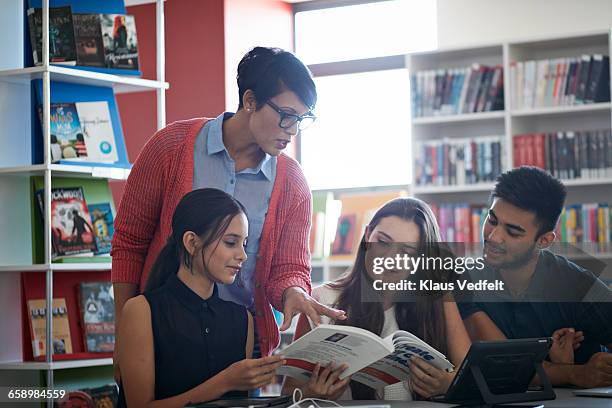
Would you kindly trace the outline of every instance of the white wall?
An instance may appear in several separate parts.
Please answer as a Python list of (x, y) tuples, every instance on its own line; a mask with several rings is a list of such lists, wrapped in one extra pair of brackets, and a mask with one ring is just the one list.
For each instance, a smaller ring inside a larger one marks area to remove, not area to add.
[(501, 42), (538, 36), (551, 36), (612, 28), (612, 0), (438, 0), (438, 47), (443, 48)]

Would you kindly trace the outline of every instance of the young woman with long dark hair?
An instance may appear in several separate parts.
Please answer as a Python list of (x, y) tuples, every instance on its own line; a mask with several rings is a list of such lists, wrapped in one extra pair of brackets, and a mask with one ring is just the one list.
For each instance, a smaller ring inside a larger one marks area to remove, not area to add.
[[(322, 303), (346, 311), (347, 319), (342, 321), (323, 321), (327, 323), (353, 326), (366, 329), (384, 338), (397, 330), (405, 330), (414, 334), (447, 356), (454, 365), (459, 366), (470, 346), (470, 340), (459, 314), (457, 306), (450, 294), (422, 294), (409, 301), (400, 301), (390, 293), (376, 293), (370, 283), (375, 279), (379, 279), (368, 266), (374, 247), (396, 246), (409, 247), (408, 252), (412, 255), (439, 256), (440, 233), (434, 215), (426, 203), (414, 198), (398, 198), (387, 203), (376, 212), (366, 229), (359, 246), (354, 265), (349, 273), (337, 280), (313, 289), (313, 297)], [(412, 399), (412, 392), (425, 398), (444, 393), (455, 375), (436, 368), (420, 358), (413, 358), (410, 365), (411, 375), (409, 383), (400, 383), (389, 386), (379, 392), (357, 382), (351, 382), (349, 378), (339, 381), (338, 379), (345, 367), (331, 364), (325, 367), (316, 366), (309, 382), (301, 383), (291, 378), (286, 378), (282, 393), (291, 393), (295, 387), (300, 387), (305, 396), (333, 399)], [(307, 320), (302, 314), (294, 338), (299, 338), (312, 328)], [(392, 281), (409, 278), (409, 272), (395, 272), (390, 272)], [(370, 297), (379, 301), (364, 301), (364, 289)]]
[(172, 218), (172, 232), (156, 260), (149, 275), (144, 294), (131, 299), (126, 303), (118, 331), (123, 341), (117, 346), (122, 368), (120, 406), (141, 407), (177, 407), (218, 398), (227, 393), (246, 395), (246, 390), (255, 389), (269, 383), (282, 362), (278, 356), (251, 359), (254, 344), (253, 318), (244, 306), (223, 300), (218, 295), (217, 284), (231, 284), (240, 273), (247, 256), (245, 250), (248, 228), (248, 221), (242, 204), (222, 191), (209, 188), (190, 191), (179, 201)]

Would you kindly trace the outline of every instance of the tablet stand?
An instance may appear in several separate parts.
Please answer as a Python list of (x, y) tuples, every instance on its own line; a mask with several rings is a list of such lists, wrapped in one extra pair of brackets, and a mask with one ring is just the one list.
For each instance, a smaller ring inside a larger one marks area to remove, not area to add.
[(470, 366), (472, 375), (477, 385), (484, 402), (483, 407), (491, 407), (497, 404), (503, 404), (527, 402), (532, 401), (551, 400), (556, 398), (553, 388), (543, 368), (541, 363), (534, 363), (534, 367), (542, 385), (543, 389), (539, 391), (517, 393), (501, 394), (492, 394), (479, 366), (476, 365)]

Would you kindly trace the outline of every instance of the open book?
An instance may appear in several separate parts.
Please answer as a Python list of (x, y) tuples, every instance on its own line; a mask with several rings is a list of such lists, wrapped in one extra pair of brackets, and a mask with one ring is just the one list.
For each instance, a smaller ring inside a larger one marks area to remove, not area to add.
[(277, 370), (278, 375), (286, 375), (304, 381), (308, 380), (316, 364), (326, 365), (333, 360), (337, 365), (348, 364), (347, 368), (339, 378), (342, 379), (350, 376), (354, 380), (377, 389), (408, 379), (410, 375), (409, 366), (409, 357), (416, 356), (424, 359), (434, 366), (450, 372), (454, 367), (444, 355), (411, 333), (404, 331), (396, 331), (387, 337), (382, 338), (364, 329), (347, 326), (321, 324), (288, 346), (280, 353), (286, 360), (286, 364)]

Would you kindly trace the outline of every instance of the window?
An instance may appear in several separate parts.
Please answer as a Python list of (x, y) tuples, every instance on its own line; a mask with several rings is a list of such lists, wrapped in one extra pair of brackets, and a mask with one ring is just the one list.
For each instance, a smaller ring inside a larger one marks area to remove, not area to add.
[(314, 9), (307, 4), (296, 4), (295, 25), (296, 54), (313, 70), (319, 96), (316, 111), (318, 121), (301, 136), (300, 158), (311, 189), (326, 189), (399, 185), (411, 184), (409, 73), (404, 67), (404, 58), (398, 56), (409, 52), (431, 50), (437, 48), (436, 0), (390, 0), (336, 7)]
[(296, 51), (305, 64), (312, 64), (386, 56), (435, 49), (437, 45), (436, 0), (394, 0), (347, 6), (297, 12), (295, 16), (295, 31)]
[(411, 179), (411, 161), (409, 131), (409, 77), (405, 69), (391, 70), (319, 77), (315, 79), (319, 96), (317, 107), (318, 121), (301, 135), (301, 158), (306, 177), (312, 189), (325, 189), (393, 185), (407, 185)]

